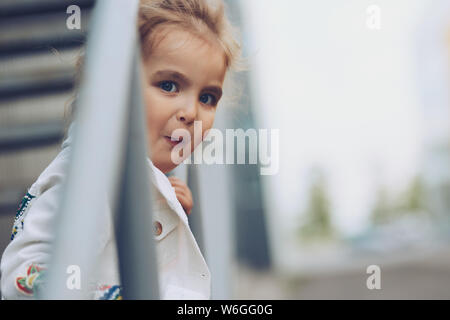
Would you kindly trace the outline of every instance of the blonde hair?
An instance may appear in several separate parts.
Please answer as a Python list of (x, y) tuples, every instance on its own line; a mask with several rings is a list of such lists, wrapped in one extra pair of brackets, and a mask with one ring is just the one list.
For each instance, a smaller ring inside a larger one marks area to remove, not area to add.
[(223, 1), (219, 0), (141, 0), (139, 12), (138, 25), (142, 50), (142, 54), (144, 59), (150, 54), (155, 43), (155, 30), (160, 26), (172, 26), (179, 27), (201, 37), (207, 36), (207, 32), (216, 39), (224, 51), (227, 69), (233, 67), (237, 61), (240, 54), (240, 46), (236, 40), (234, 35), (235, 31), (225, 14), (225, 7)]
[[(141, 52), (144, 60), (151, 54), (152, 50), (156, 44), (156, 36), (158, 28), (164, 26), (178, 27), (183, 30), (187, 30), (200, 37), (212, 37), (217, 40), (224, 52), (225, 60), (227, 69), (240, 69), (240, 62), (241, 47), (236, 39), (236, 31), (227, 18), (225, 12), (225, 6), (222, 0), (140, 0), (138, 18), (137, 24), (141, 46)], [(65, 139), (67, 136), (69, 124), (72, 122), (77, 101), (77, 92), (81, 78), (81, 74), (84, 60), (84, 51), (82, 49), (76, 63), (75, 88), (75, 93), (68, 102), (69, 106), (68, 115), (65, 113)]]

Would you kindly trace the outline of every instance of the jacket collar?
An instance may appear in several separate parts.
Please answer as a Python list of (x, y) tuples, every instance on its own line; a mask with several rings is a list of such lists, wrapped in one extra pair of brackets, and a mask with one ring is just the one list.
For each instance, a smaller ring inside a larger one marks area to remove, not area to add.
[[(167, 203), (177, 214), (185, 223), (189, 223), (183, 209), (175, 194), (175, 190), (172, 186), (167, 176), (159, 169), (155, 166), (151, 160), (147, 156), (147, 162), (151, 176), (151, 180), (153, 184), (159, 193), (166, 199)], [(74, 132), (75, 122), (72, 122), (69, 128), (68, 132), (67, 137), (62, 144), (62, 150), (68, 147), (72, 144)]]
[(152, 180), (153, 184), (162, 196), (166, 199), (168, 204), (186, 224), (188, 221), (185, 212), (177, 198), (175, 193), (175, 189), (172, 186), (167, 176), (155, 166), (149, 158), (147, 158), (147, 162), (149, 165), (152, 174)]

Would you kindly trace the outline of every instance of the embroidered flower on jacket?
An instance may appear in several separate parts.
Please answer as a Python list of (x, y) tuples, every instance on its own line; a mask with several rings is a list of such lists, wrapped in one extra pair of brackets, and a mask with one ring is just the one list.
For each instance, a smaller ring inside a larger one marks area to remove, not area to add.
[(15, 237), (17, 233), (23, 230), (24, 224), (24, 220), (25, 214), (30, 202), (36, 196), (34, 196), (29, 193), (27, 193), (22, 200), (18, 208), (15, 216), (14, 223), (10, 240), (12, 241)]
[(97, 287), (95, 294), (96, 298), (100, 300), (122, 300), (122, 290), (121, 286), (117, 285), (102, 285)]
[(36, 285), (39, 281), (43, 274), (44, 269), (34, 264), (32, 264), (28, 267), (26, 276), (17, 277), (15, 283), (17, 289), (22, 293), (29, 296), (33, 295), (35, 293)]

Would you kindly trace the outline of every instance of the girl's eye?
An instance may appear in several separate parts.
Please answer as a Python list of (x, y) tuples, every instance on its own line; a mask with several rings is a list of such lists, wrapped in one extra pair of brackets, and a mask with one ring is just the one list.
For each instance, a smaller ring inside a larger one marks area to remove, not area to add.
[(204, 104), (211, 105), (215, 105), (216, 103), (216, 99), (213, 95), (209, 94), (203, 94), (200, 98), (200, 102)]
[(163, 90), (167, 92), (174, 93), (172, 92), (177, 92), (177, 87), (175, 83), (171, 81), (164, 81), (159, 84), (159, 87)]

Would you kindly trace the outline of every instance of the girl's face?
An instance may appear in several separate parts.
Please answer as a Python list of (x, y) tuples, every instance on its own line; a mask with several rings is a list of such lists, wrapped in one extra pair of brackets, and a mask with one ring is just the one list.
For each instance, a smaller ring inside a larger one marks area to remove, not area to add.
[[(213, 40), (209, 41), (182, 30), (168, 27), (161, 27), (160, 31), (167, 31), (162, 38), (155, 37), (156, 43), (150, 55), (144, 62), (146, 82), (144, 89), (144, 96), (147, 114), (147, 125), (151, 154), (151, 159), (155, 166), (165, 173), (174, 169), (177, 165), (171, 159), (171, 154), (174, 144), (170, 139), (172, 132), (178, 129), (185, 129), (191, 134), (191, 153), (201, 141), (194, 141), (194, 121), (202, 121), (202, 127), (201, 137), (203, 141), (206, 130), (210, 129), (213, 125), (217, 105), (222, 95), (222, 88), (226, 72), (225, 57), (223, 49)], [(187, 158), (190, 154), (183, 154), (183, 159)]]

